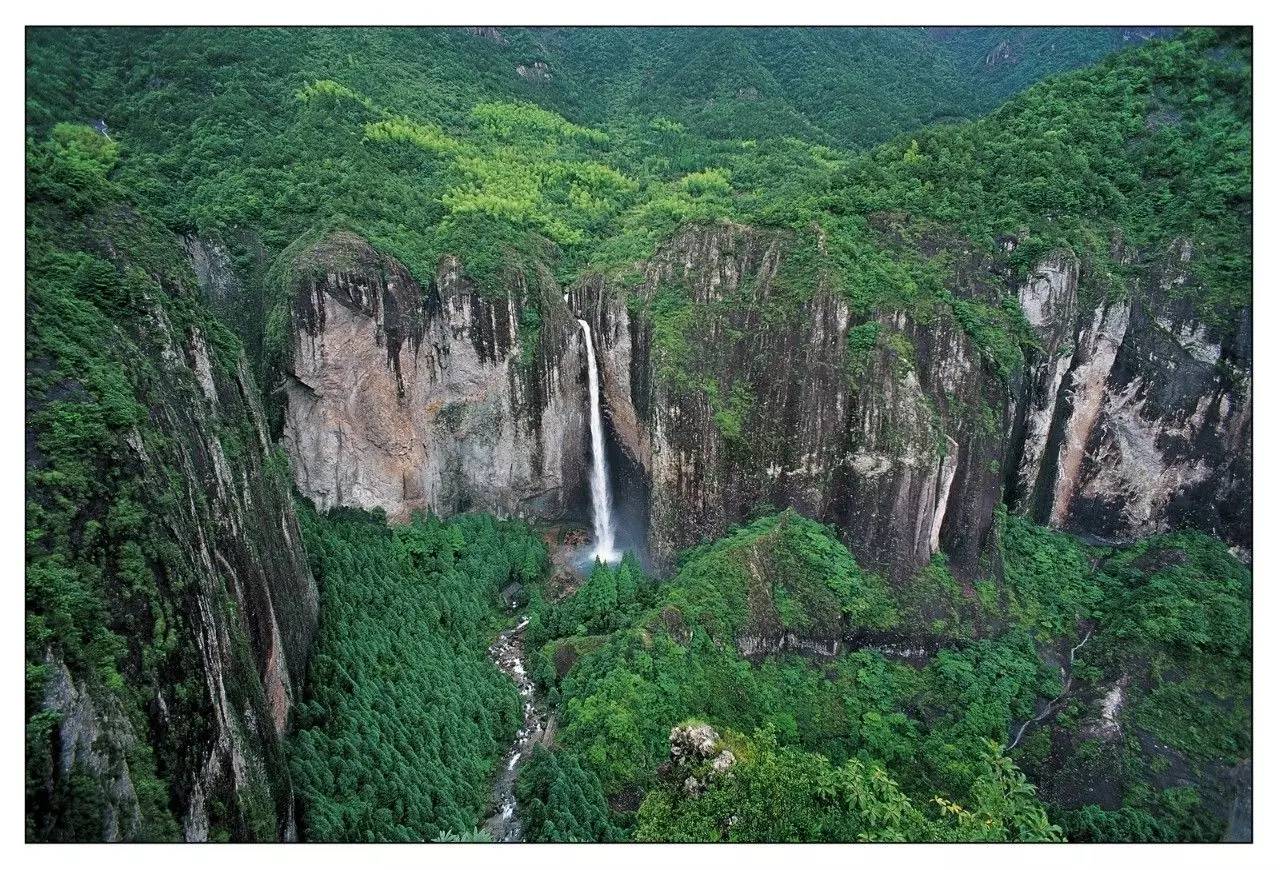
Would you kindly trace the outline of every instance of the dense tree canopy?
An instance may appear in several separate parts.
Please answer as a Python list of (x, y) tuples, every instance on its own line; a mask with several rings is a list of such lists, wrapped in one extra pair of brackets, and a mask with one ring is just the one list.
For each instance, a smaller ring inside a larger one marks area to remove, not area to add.
[(381, 518), (349, 514), (325, 518), (303, 510), (303, 531), (322, 593), (320, 631), (292, 745), (291, 766), (303, 805), (302, 824), (307, 838), (322, 841), (426, 841), (442, 833), (472, 830), (489, 799), (491, 775), (520, 721), (520, 702), (514, 686), (485, 655), (490, 635), (500, 619), (498, 591), (510, 581), (537, 581), (545, 571), (546, 547), (522, 527), (483, 516), (463, 516), (445, 523), (429, 519), (390, 529)]

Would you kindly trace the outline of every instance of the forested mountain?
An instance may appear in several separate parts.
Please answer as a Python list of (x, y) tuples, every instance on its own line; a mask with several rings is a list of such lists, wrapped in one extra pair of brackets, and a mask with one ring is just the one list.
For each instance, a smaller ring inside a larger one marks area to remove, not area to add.
[[(526, 840), (1210, 840), (1249, 837), (1252, 538), (1252, 44), (1249, 30), (1133, 28), (483, 28), (29, 29), (27, 41), (27, 839), (454, 841), (515, 831)], [(593, 510), (589, 476), (605, 466), (626, 559), (578, 571), (566, 554)], [(603, 418), (603, 448), (590, 438), (593, 399)]]
[(527, 53), (547, 64), (552, 84), (557, 74), (568, 80), (564, 87), (582, 91), (582, 118), (598, 122), (650, 116), (669, 117), (708, 138), (764, 138), (787, 135), (837, 147), (851, 148), (877, 144), (900, 132), (943, 120), (959, 120), (988, 111), (1007, 97), (1050, 74), (1084, 66), (1133, 43), (1170, 30), (1157, 28), (829, 28), (745, 28), (617, 29), (563, 28), (533, 31)]
[[(1249, 576), (1220, 543), (1197, 533), (1156, 537), (1128, 550), (1094, 549), (1016, 517), (1000, 516), (1004, 578), (962, 587), (939, 557), (909, 582), (893, 586), (860, 567), (824, 527), (789, 512), (760, 519), (688, 554), (671, 580), (654, 586), (632, 565), (597, 569), (572, 597), (554, 605), (537, 598), (531, 604), (530, 640), (542, 644), (535, 671), (560, 711), (558, 765), (587, 792), (547, 830), (534, 826), (533, 839), (589, 836), (602, 797), (638, 839), (735, 841), (878, 840), (1057, 840), (1129, 841), (1219, 839), (1234, 765), (1249, 744)], [(675, 751), (690, 738), (675, 728), (692, 721), (725, 738), (712, 749)], [(540, 782), (546, 762), (521, 773), (540, 796), (554, 789)], [(1042, 805), (1009, 758), (1039, 784)], [(1045, 701), (1057, 716), (1039, 728)]]
[[(971, 116), (991, 108), (1011, 92), (1052, 72), (1079, 66), (1128, 44), (1129, 31), (1104, 28), (1063, 29), (1042, 46), (1050, 31), (977, 29), (939, 34), (914, 28), (653, 29), (124, 29), (32, 29), (28, 47), (27, 132), (38, 137), (56, 120), (97, 124), (126, 148), (118, 178), (176, 230), (223, 234), (240, 268), (252, 272), (255, 258), (272, 258), (310, 228), (351, 221), (403, 258), (420, 278), (431, 272), (440, 244), (415, 256), (410, 242), (378, 222), (436, 227), (446, 216), (439, 199), (456, 181), (442, 166), (420, 167), (421, 158), (367, 147), (390, 131), (364, 129), (368, 123), (400, 119), (468, 137), (476, 127), (511, 135), (477, 116), (474, 107), (487, 101), (528, 101), (577, 123), (610, 130), (608, 146), (590, 151), (630, 179), (576, 179), (608, 211), (619, 194), (724, 162), (756, 141), (791, 140), (786, 161), (754, 184), (809, 168), (814, 159), (795, 140), (846, 150), (877, 143), (940, 118)], [(979, 59), (1012, 38), (1020, 47), (1016, 84)], [(525, 184), (505, 169), (500, 185)], [(553, 132), (540, 120), (530, 131)]]
[(180, 240), (136, 208), (110, 176), (119, 158), (118, 145), (85, 126), (61, 124), (27, 150), (26, 395), (26, 591), (27, 835), (28, 839), (274, 839), (294, 836), (293, 799), (281, 741), (305, 673), (317, 615), (317, 597), (289, 495), (287, 462), (270, 444), (257, 386), (236, 337), (199, 302), (196, 277)]

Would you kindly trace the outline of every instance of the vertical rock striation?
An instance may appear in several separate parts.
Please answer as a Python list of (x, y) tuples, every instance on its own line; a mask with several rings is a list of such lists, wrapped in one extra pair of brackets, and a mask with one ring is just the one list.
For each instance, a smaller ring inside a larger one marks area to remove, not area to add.
[[(175, 239), (160, 234), (124, 208), (85, 222), (85, 258), (95, 256), (147, 288), (131, 298), (130, 316), (110, 318), (111, 328), (94, 336), (94, 346), (77, 345), (38, 314), (28, 328), (37, 354), (28, 370), (30, 430), (27, 454), (29, 501), (48, 519), (26, 553), (34, 577), (70, 564), (82, 583), (98, 583), (92, 617), (77, 617), (76, 632), (52, 630), (42, 650), (28, 649), (28, 673), (39, 672), (38, 714), (28, 721), (28, 837), (32, 839), (292, 839), (293, 795), (282, 743), (305, 672), (319, 605), (285, 478), (276, 468), (256, 386), (239, 345), (196, 304), (195, 279)], [(63, 497), (58, 436), (67, 419), (92, 418), (106, 402), (138, 409), (130, 426), (105, 430), (92, 450), (98, 474), (75, 502)], [(112, 301), (79, 299), (78, 318)], [(148, 274), (118, 251), (145, 252)], [(117, 385), (116, 394), (100, 395), (104, 375)], [(51, 304), (41, 288), (32, 299), (45, 312)]]
[(381, 508), (394, 520), (406, 520), (413, 511), (432, 511), (442, 516), (477, 508), (505, 516), (558, 516), (581, 506), (585, 497), (585, 395), (582, 338), (550, 276), (541, 272), (533, 283), (514, 273), (506, 294), (488, 297), (464, 277), (458, 261), (444, 258), (433, 282), (423, 288), (400, 263), (373, 250), (365, 241), (349, 233), (336, 233), (296, 257), (290, 265), (292, 296), (291, 356), (286, 370), (283, 444), (292, 461), (297, 489), (323, 510), (336, 507)]
[[(789, 507), (834, 526), (861, 563), (902, 580), (942, 551), (962, 581), (997, 569), (989, 546), (995, 507), (1001, 500), (1055, 526), (1102, 539), (1130, 539), (1188, 523), (1248, 548), (1251, 427), (1248, 311), (1235, 324), (1207, 324), (1196, 318), (1188, 244), (1180, 243), (1148, 263), (1129, 251), (1127, 266), (1137, 277), (1123, 294), (1100, 292), (1103, 280), (1065, 252), (1043, 258), (1024, 282), (1011, 282), (1006, 260), (1016, 241), (992, 255), (934, 229), (910, 242), (928, 257), (945, 251), (950, 298), (997, 305), (1014, 297), (1031, 330), (1023, 367), (1004, 372), (967, 331), (954, 304), (855, 312), (842, 288), (796, 279), (794, 233), (725, 225), (687, 227), (644, 264), (628, 287), (593, 273), (570, 288), (565, 305), (549, 277), (533, 285), (514, 274), (504, 296), (485, 298), (445, 259), (433, 285), (423, 289), (398, 265), (347, 234), (334, 235), (294, 262), (294, 330), (284, 442), (294, 462), (296, 485), (319, 506), (382, 507), (395, 519), (419, 509), (445, 514), (477, 507), (506, 515), (559, 516), (586, 499), (582, 344), (572, 318), (585, 318), (597, 338), (603, 408), (610, 444), (617, 453), (614, 487), (642, 495), (650, 554), (658, 564), (758, 513)], [(539, 311), (537, 340), (530, 339), (526, 309)]]
[(1046, 258), (1019, 292), (1021, 308), (1040, 339), (1041, 351), (1031, 355), (1016, 417), (1016, 474), (1010, 485), (1011, 502), (1042, 522), (1099, 539), (1123, 541), (1183, 526), (1196, 527), (1225, 539), (1245, 556), (1251, 545), (1252, 382), (1250, 309), (1240, 311), (1232, 322), (1204, 323), (1193, 302), (1203, 289), (1195, 285), (1190, 268), (1195, 249), (1182, 240), (1139, 268), (1139, 278), (1125, 298), (1083, 298), (1081, 288), (1091, 279), (1069, 255)]
[(1002, 496), (1038, 520), (1096, 538), (1127, 540), (1183, 525), (1199, 527), (1246, 549), (1250, 540), (1251, 387), (1248, 310), (1235, 323), (1213, 326), (1196, 318), (1186, 242), (1146, 264), (1131, 257), (1137, 280), (1122, 298), (1099, 293), (1101, 281), (1064, 253), (1044, 258), (1024, 283), (1010, 284), (1002, 257), (980, 254), (952, 238), (922, 242), (947, 249), (953, 262), (947, 288), (955, 297), (994, 303), (1014, 293), (1038, 346), (1027, 350), (1025, 368), (1002, 377), (947, 308), (919, 315), (892, 309), (857, 317), (837, 287), (798, 293), (782, 276), (790, 248), (788, 234), (723, 225), (687, 229), (643, 266), (641, 283), (627, 290), (592, 275), (570, 290), (570, 304), (600, 335), (605, 410), (618, 445), (649, 485), (649, 546), (659, 562), (763, 510), (789, 507), (834, 525), (861, 562), (901, 580), (942, 550), (961, 580), (991, 568), (986, 555), (994, 510)]
[[(977, 565), (998, 493), (1002, 428), (977, 408), (1004, 409), (1002, 386), (981, 363), (964, 331), (948, 319), (921, 325), (898, 311), (856, 323), (847, 299), (832, 287), (799, 294), (778, 274), (787, 254), (788, 235), (727, 225), (686, 230), (645, 266), (643, 283), (632, 290), (640, 303), (633, 317), (623, 292), (595, 276), (571, 291), (572, 307), (592, 320), (602, 345), (604, 395), (617, 441), (650, 480), (649, 549), (659, 562), (761, 511), (788, 507), (834, 525), (861, 561), (897, 577), (909, 576), (942, 547), (965, 565)], [(698, 319), (676, 342), (653, 333), (671, 329), (649, 313), (653, 302), (674, 289)], [(850, 329), (871, 322), (875, 338), (862, 357), (850, 358)], [(697, 364), (682, 372), (678, 364), (690, 360)]]

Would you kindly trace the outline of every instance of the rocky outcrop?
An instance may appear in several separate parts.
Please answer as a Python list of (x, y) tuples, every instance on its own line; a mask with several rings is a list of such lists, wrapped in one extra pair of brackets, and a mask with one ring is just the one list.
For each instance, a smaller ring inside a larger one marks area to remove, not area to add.
[(522, 64), (516, 66), (515, 71), (522, 78), (537, 85), (547, 85), (553, 80), (553, 75), (548, 65), (543, 61), (535, 61), (528, 65)]
[(283, 446), (291, 458), (296, 488), (322, 510), (338, 507), (381, 508), (394, 520), (406, 520), (414, 510), (446, 515), (477, 508), (505, 516), (557, 517), (579, 508), (585, 497), (586, 452), (584, 362), (582, 338), (551, 277), (541, 272), (533, 283), (517, 272), (500, 296), (485, 295), (464, 276), (459, 262), (446, 257), (430, 284), (422, 287), (403, 266), (349, 233), (336, 233), (297, 256), (289, 266), (292, 291), (291, 355), (286, 371)]
[(49, 674), (44, 687), (43, 708), (58, 717), (57, 756), (53, 766), (60, 779), (69, 779), (77, 774), (87, 777), (100, 787), (101, 839), (110, 842), (136, 839), (142, 831), (142, 815), (127, 760), (138, 745), (138, 738), (119, 699), (109, 696), (96, 699), (84, 682), (75, 680), (64, 662), (49, 654), (44, 662)]
[[(855, 313), (845, 292), (788, 267), (799, 240), (794, 233), (725, 225), (688, 227), (639, 267), (639, 278), (624, 284), (592, 274), (570, 288), (566, 305), (549, 277), (532, 284), (515, 274), (499, 298), (484, 297), (448, 258), (429, 287), (422, 288), (398, 265), (352, 237), (336, 235), (306, 254), (295, 269), (294, 336), (284, 442), (294, 462), (295, 484), (319, 506), (381, 507), (397, 520), (418, 509), (445, 514), (476, 507), (506, 515), (555, 517), (584, 503), (586, 446), (581, 344), (572, 317), (586, 318), (595, 335), (616, 495), (641, 501), (650, 555), (660, 567), (679, 552), (760, 513), (789, 507), (834, 526), (861, 564), (903, 581), (941, 550), (962, 582), (997, 571), (989, 548), (994, 510), (1002, 498), (1038, 520), (1085, 535), (1117, 542), (1188, 524), (1248, 548), (1251, 403), (1248, 312), (1236, 324), (1210, 325), (1196, 318), (1190, 281), (1191, 247), (1181, 243), (1151, 263), (1117, 250), (1137, 280), (1121, 294), (1101, 292), (1104, 280), (1064, 253), (1046, 257), (1025, 281), (1010, 281), (1008, 263), (1016, 238), (989, 254), (936, 230), (906, 232), (885, 216), (885, 244), (916, 244), (928, 256), (947, 251), (951, 305)], [(1000, 306), (1014, 296), (1034, 336), (1021, 369), (998, 366), (991, 348), (978, 346), (960, 320), (966, 303)], [(526, 321), (542, 324), (535, 340)]]
[(693, 798), (704, 792), (711, 781), (718, 777), (731, 777), (733, 768), (737, 761), (733, 752), (725, 746), (718, 732), (706, 723), (691, 723), (674, 727), (669, 734), (669, 758), (659, 770), (659, 775), (664, 778), (679, 780), (685, 794)]
[(1251, 546), (1252, 398), (1250, 312), (1246, 307), (1232, 323), (1208, 324), (1201, 319), (1194, 304), (1202, 288), (1194, 286), (1191, 270), (1193, 245), (1181, 241), (1141, 268), (1136, 284), (1122, 298), (1107, 298), (1088, 285), (1092, 280), (1070, 256), (1060, 255), (1043, 260), (1019, 291), (1020, 306), (1040, 340), (1040, 352), (1032, 354), (1014, 420), (1015, 473), (1010, 485), (1010, 501), (1039, 521), (1099, 539), (1125, 541), (1186, 525), (1213, 533), (1246, 552)]
[(489, 26), (473, 26), (466, 28), (469, 34), (494, 42), (500, 45), (505, 45), (507, 40), (500, 28)]
[(252, 370), (259, 379), (263, 372), (264, 328), (266, 309), (264, 294), (255, 289), (261, 286), (269, 263), (267, 252), (260, 238), (253, 232), (243, 229), (218, 235), (188, 234), (182, 237), (182, 243), (195, 276), (201, 301), (208, 310), (233, 329), (243, 344)]
[[(63, 521), (47, 519), (42, 538), (28, 549), (28, 567), (38, 578), (52, 566), (71, 566), (82, 582), (100, 582), (94, 603), (100, 620), (89, 660), (78, 637), (57, 631), (38, 654), (28, 647), (28, 674), (38, 673), (39, 713), (28, 721), (28, 837), (32, 839), (290, 839), (294, 835), (292, 790), (282, 744), (304, 676), (319, 603), (284, 475), (276, 469), (256, 386), (238, 344), (198, 307), (195, 280), (175, 239), (163, 236), (149, 248), (134, 240), (142, 221), (122, 211), (86, 228), (89, 248), (136, 277), (140, 272), (115, 251), (148, 250), (165, 271), (147, 276), (148, 289), (135, 297), (136, 310), (96, 337), (95, 365), (112, 374), (119, 391), (109, 401), (144, 409), (129, 427), (107, 430), (95, 459), (99, 476), (68, 510), (69, 537), (55, 535)], [(58, 456), (45, 447), (58, 419), (96, 413), (93, 389), (66, 380), (45, 385), (41, 371), (68, 371), (68, 359), (56, 355), (34, 361), (28, 372), (32, 420), (28, 445), (29, 500), (52, 518), (68, 504), (59, 494)], [(42, 321), (35, 321), (37, 347), (70, 347), (44, 343)]]

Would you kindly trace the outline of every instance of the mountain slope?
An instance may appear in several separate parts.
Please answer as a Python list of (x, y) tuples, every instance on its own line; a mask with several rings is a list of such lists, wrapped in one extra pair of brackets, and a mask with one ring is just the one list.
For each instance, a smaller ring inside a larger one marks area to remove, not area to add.
[(27, 521), (26, 592), (27, 838), (33, 840), (291, 839), (294, 835), (293, 795), (281, 743), (304, 672), (317, 614), (317, 590), (307, 565), (279, 456), (270, 445), (256, 387), (237, 340), (196, 301), (196, 282), (179, 241), (135, 210), (121, 189), (107, 178), (117, 155), (116, 145), (90, 128), (63, 124), (45, 141), (29, 144), (27, 186)]

